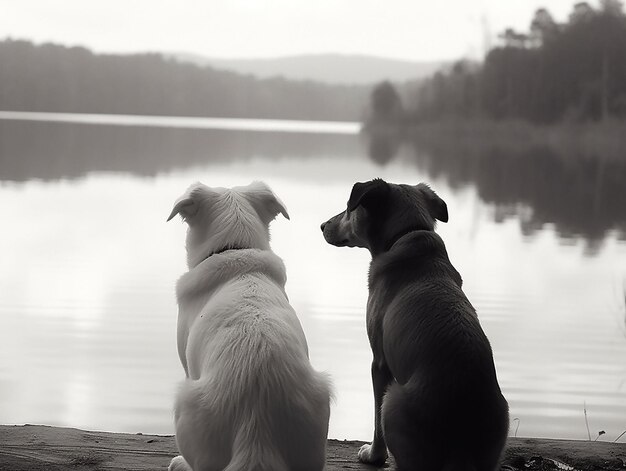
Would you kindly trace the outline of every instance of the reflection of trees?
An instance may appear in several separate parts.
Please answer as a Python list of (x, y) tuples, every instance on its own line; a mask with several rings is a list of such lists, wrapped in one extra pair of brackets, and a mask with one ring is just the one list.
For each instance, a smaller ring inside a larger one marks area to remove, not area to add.
[[(35, 178), (47, 180), (79, 177), (91, 172), (105, 171), (124, 172), (145, 176), (201, 165), (247, 160), (257, 157), (268, 159), (312, 159), (322, 156), (357, 156), (363, 152), (355, 136), (174, 129), (1, 121), (0, 126), (0, 181), (24, 181)], [(457, 143), (449, 133), (444, 133), (436, 139), (409, 138), (408, 142), (414, 147), (417, 165), (426, 171), (430, 178), (445, 178), (454, 189), (470, 184), (475, 185), (482, 200), (495, 205), (497, 221), (513, 216), (518, 218), (525, 234), (531, 235), (546, 224), (551, 222), (562, 237), (581, 236), (590, 241), (592, 251), (610, 229), (616, 229), (626, 239), (626, 162), (616, 159), (605, 159), (562, 154), (545, 147), (527, 147), (523, 150), (496, 145)], [(369, 142), (372, 158), (380, 164), (388, 162), (403, 143), (398, 136), (389, 133)]]
[(389, 162), (397, 153), (403, 132), (402, 124), (405, 117), (401, 98), (396, 89), (390, 82), (385, 81), (375, 86), (371, 94), (368, 115), (364, 128), (369, 157), (377, 163), (383, 165)]
[(367, 142), (368, 154), (371, 159), (380, 165), (384, 165), (388, 163), (394, 158), (400, 147), (403, 140), (402, 133), (399, 129), (391, 127), (373, 127), (365, 135)]
[(485, 152), (470, 155), (462, 151), (452, 152), (430, 147), (423, 152), (423, 143), (414, 141), (418, 163), (424, 167), (432, 177), (445, 177), (453, 187), (474, 184), (480, 197), (486, 202), (495, 204), (497, 208), (506, 208), (522, 221), (524, 234), (530, 235), (548, 223), (554, 224), (557, 231), (563, 237), (582, 236), (591, 242), (601, 241), (609, 230), (615, 229), (619, 231), (622, 238), (626, 238), (626, 162), (596, 158), (569, 158), (557, 155), (554, 151), (541, 147), (518, 152), (507, 151), (495, 148)]
[(0, 121), (0, 181), (23, 181), (35, 178), (49, 180), (80, 177), (90, 172), (107, 171), (132, 173), (138, 175), (151, 176), (172, 170), (210, 163), (217, 163), (261, 157), (280, 159), (341, 155), (355, 156), (360, 153), (358, 142), (354, 136), (309, 134), (175, 129), (165, 128), (134, 127), (35, 122)]
[[(482, 142), (455, 141), (455, 136), (444, 134), (433, 139), (434, 133), (428, 133), (429, 139), (417, 134), (407, 138), (396, 135), (396, 144), (390, 144), (391, 135), (369, 135), (370, 147), (376, 146), (397, 151), (404, 140), (414, 148), (416, 162), (432, 178), (442, 178), (447, 180), (452, 188), (459, 188), (466, 185), (474, 185), (483, 201), (495, 205), (494, 219), (499, 223), (512, 216), (520, 220), (520, 228), (524, 235), (531, 236), (547, 224), (554, 224), (556, 230), (562, 238), (584, 237), (588, 243), (588, 251), (592, 253), (597, 250), (608, 231), (617, 230), (621, 238), (626, 238), (626, 162), (616, 159), (565, 155), (545, 146), (527, 146), (518, 151), (514, 146), (489, 145)], [(372, 156), (374, 160), (381, 163), (379, 156)], [(391, 158), (386, 155), (386, 164)]]

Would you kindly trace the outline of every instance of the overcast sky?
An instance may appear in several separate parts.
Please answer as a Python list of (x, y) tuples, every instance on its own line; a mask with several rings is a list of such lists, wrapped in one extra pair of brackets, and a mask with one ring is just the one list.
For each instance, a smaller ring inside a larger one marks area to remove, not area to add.
[(486, 44), (493, 43), (496, 34), (506, 27), (527, 30), (534, 11), (541, 6), (546, 7), (558, 21), (565, 21), (576, 0), (450, 0), (444, 1), (401, 0), (174, 0), (0, 0), (0, 39), (8, 37), (86, 46), (98, 52), (126, 52), (151, 51), (195, 53), (210, 57), (233, 58), (271, 57), (313, 53), (367, 54), (385, 57), (415, 60), (446, 60), (464, 57), (482, 57)]

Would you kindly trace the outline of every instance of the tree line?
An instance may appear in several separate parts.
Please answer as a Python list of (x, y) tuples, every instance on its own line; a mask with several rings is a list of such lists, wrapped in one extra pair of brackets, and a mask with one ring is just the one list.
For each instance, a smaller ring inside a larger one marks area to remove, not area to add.
[(398, 89), (388, 82), (380, 84), (373, 90), (370, 99), (371, 119), (379, 122), (400, 121), (406, 123), (454, 118), (522, 119), (541, 124), (565, 121), (598, 121), (610, 118), (626, 118), (626, 19), (621, 2), (617, 0), (601, 0), (597, 9), (585, 2), (577, 3), (565, 23), (557, 23), (547, 9), (541, 8), (535, 12), (528, 32), (523, 33), (508, 29), (500, 35), (501, 45), (490, 50), (481, 64), (466, 60), (456, 62), (449, 70), (439, 72), (424, 82), (415, 90), (408, 90), (406, 85)]
[(361, 120), (370, 87), (330, 85), (308, 81), (291, 81), (280, 78), (262, 79), (177, 61), (158, 54), (137, 54), (127, 55), (95, 54), (84, 47), (68, 47), (52, 44), (35, 45), (29, 41), (6, 39), (0, 42), (0, 110), (194, 116), (327, 120)]

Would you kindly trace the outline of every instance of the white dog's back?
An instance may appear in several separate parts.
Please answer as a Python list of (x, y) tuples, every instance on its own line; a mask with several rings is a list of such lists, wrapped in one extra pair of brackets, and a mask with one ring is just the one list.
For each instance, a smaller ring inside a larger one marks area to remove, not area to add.
[[(321, 471), (324, 467), (329, 414), (330, 385), (326, 376), (313, 370), (309, 362), (306, 340), (299, 321), (287, 298), (284, 288), (286, 277), (283, 261), (269, 250), (267, 224), (279, 211), (287, 216), (284, 206), (260, 184), (253, 184), (253, 192), (210, 189), (195, 184), (177, 203), (172, 214), (181, 213), (190, 225), (187, 243), (189, 270), (177, 283), (177, 297), (179, 306), (178, 333), (179, 355), (187, 376), (177, 395), (175, 406), (176, 438), (182, 456), (171, 461), (170, 470), (280, 471), (285, 470)], [(243, 217), (220, 218), (228, 204)], [(217, 239), (205, 239), (204, 232), (215, 232)], [(229, 241), (228, 232), (238, 234), (239, 240)], [(211, 218), (202, 215), (205, 209), (211, 212)], [(230, 223), (233, 231), (226, 230)], [(248, 197), (253, 205), (248, 207)]]
[[(323, 469), (329, 409), (327, 380), (311, 368), (308, 359), (305, 339), (299, 322), (282, 289), (265, 274), (251, 273), (240, 276), (218, 288), (190, 326), (187, 348), (189, 379), (183, 383), (176, 402), (176, 420), (178, 440), (184, 456), (205, 457), (212, 465), (227, 464), (226, 470), (257, 470)], [(200, 457), (198, 463), (190, 463), (193, 469), (209, 469)], [(188, 439), (186, 434), (197, 435), (199, 427), (206, 435)], [(197, 450), (185, 450), (191, 443)], [(212, 453), (204, 452), (208, 447)]]

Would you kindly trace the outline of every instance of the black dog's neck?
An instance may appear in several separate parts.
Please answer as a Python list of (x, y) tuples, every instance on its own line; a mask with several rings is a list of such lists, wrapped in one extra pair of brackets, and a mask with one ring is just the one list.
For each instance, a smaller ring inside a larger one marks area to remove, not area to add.
[(390, 238), (390, 241), (385, 248), (383, 252), (387, 252), (392, 249), (395, 244), (401, 239), (405, 236), (414, 232), (424, 230), (424, 228), (415, 226), (414, 227), (410, 227), (401, 231), (397, 233), (394, 237)]

